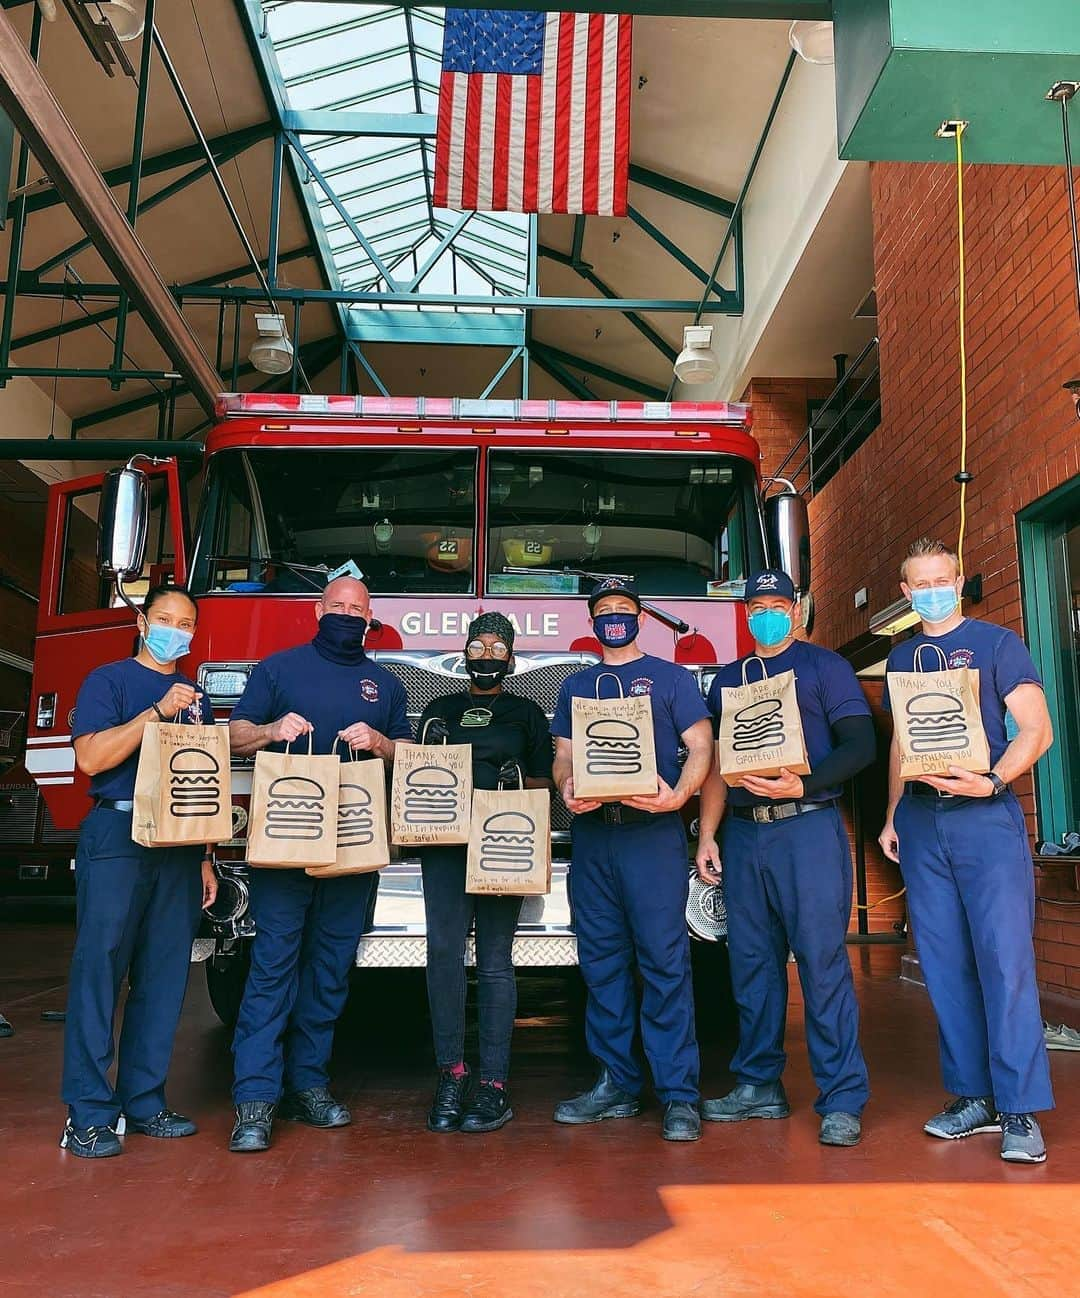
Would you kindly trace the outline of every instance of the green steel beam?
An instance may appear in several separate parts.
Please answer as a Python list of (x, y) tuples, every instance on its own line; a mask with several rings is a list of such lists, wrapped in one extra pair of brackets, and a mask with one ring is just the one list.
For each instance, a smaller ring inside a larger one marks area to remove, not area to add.
[(734, 210), (734, 203), (709, 192), (654, 171), (631, 163), (629, 169), (629, 180), (644, 187), (677, 199), (683, 202), (723, 216), (730, 217)]
[(349, 348), (353, 355), (372, 381), (380, 395), (388, 397), (392, 394), (385, 385), (372, 364), (364, 355), (358, 343), (350, 339)]
[[(500, 8), (515, 11), (557, 11), (562, 10), (593, 13), (617, 11), (637, 15), (653, 15), (666, 17), (773, 19), (830, 19), (832, 12), (831, 0), (621, 0), (616, 6), (609, 0), (539, 0), (511, 0), (500, 4)], [(442, 8), (474, 8), (474, 0), (445, 0)], [(374, 4), (377, 0), (326, 0), (327, 4), (348, 5)]]
[(524, 323), (522, 313), (450, 312), (355, 309), (346, 313), (346, 327), (351, 341), (362, 342), (442, 344), (497, 347), (520, 346), (523, 340)]
[(570, 353), (537, 340), (533, 339), (530, 345), (534, 356), (539, 350), (557, 364), (569, 370), (579, 370), (650, 399), (663, 400), (665, 396), (665, 390), (647, 382), (611, 369), (601, 363)]
[[(411, 11), (407, 6), (403, 11), (408, 42), (410, 66), (414, 85), (413, 90), (414, 108), (417, 115), (422, 113), (421, 80), (418, 63), (418, 54), (425, 51), (417, 45)], [(422, 162), (429, 222), (434, 234), (434, 182), (423, 139), (418, 142)], [(431, 56), (437, 61), (441, 63), (439, 56)]]
[[(317, 111), (324, 112), (352, 111), (362, 105), (370, 104), (411, 90), (414, 84), (411, 78), (409, 80), (396, 82), (392, 84), (375, 88), (328, 103)], [(421, 80), (419, 84), (431, 93), (437, 96), (439, 88), (437, 84)]]
[[(287, 109), (283, 111), (283, 128), (297, 134), (342, 137), (401, 137), (424, 138), (435, 136), (436, 117), (431, 114), (415, 113), (365, 112), (329, 109)], [(404, 83), (398, 88), (407, 89), (414, 83)]]
[[(401, 289), (367, 293), (357, 289), (337, 290), (314, 290), (298, 288), (280, 290), (275, 296), (282, 301), (322, 302), (361, 305), (389, 306), (498, 307), (547, 310), (557, 309), (582, 310), (646, 311), (662, 313), (692, 313), (700, 305), (692, 299), (562, 297), (533, 294), (521, 294), (495, 298), (475, 295), (461, 295), (420, 291), (408, 294)], [(180, 290), (185, 300), (217, 300), (221, 298), (243, 301), (265, 300), (260, 290), (248, 287), (205, 287), (196, 291)], [(724, 299), (710, 300), (704, 307), (704, 314), (737, 314), (730, 300), (734, 296), (728, 293)]]
[(574, 268), (582, 265), (582, 257), (583, 243), (586, 226), (586, 218), (583, 214), (575, 216), (570, 257)]
[(409, 52), (407, 43), (382, 50), (379, 50), (350, 59), (320, 67), (315, 67), (283, 79), (286, 89), (313, 83), (331, 76), (358, 71), (366, 67), (373, 66)]
[(597, 400), (596, 394), (573, 374), (569, 372), (534, 342), (530, 344), (530, 360), (553, 378), (575, 397), (584, 400)]
[[(264, 122), (242, 129), (224, 133), (209, 140), (210, 147), (219, 162), (227, 161), (256, 144), (271, 137), (273, 133), (272, 122)], [(204, 156), (200, 145), (194, 144), (173, 149), (145, 158), (141, 170), (143, 178), (154, 176), (202, 161)], [(55, 189), (51, 188), (27, 196), (27, 212), (31, 213), (59, 205), (64, 202)], [(112, 188), (128, 185), (133, 172), (129, 165), (113, 167), (103, 173), (106, 183)], [(9, 206), (9, 216), (14, 203), (19, 200), (13, 200)]]
[(685, 268), (703, 284), (709, 284), (710, 278), (703, 269), (656, 226), (632, 206), (628, 206), (628, 215), (631, 221), (646, 233), (652, 240)]
[(489, 398), (500, 382), (516, 361), (524, 357), (524, 346), (522, 345), (513, 349), (481, 393), (479, 399), (484, 400)]
[(425, 261), (417, 270), (412, 279), (406, 287), (406, 292), (411, 292), (417, 289), (474, 215), (470, 210), (461, 214), (455, 223), (439, 240), (437, 244)]

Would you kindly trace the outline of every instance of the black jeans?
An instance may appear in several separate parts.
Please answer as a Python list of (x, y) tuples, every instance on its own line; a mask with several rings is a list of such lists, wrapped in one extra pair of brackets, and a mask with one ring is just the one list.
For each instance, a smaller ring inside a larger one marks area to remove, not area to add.
[(464, 1058), (466, 980), (464, 958), (467, 937), (475, 915), (480, 1067), (481, 1080), (504, 1080), (509, 1072), (510, 1046), (517, 1004), (517, 990), (511, 948), (523, 900), (519, 897), (470, 895), (465, 892), (466, 847), (427, 847), (421, 854), (427, 934), (427, 985), (436, 1059), (439, 1067), (455, 1065)]

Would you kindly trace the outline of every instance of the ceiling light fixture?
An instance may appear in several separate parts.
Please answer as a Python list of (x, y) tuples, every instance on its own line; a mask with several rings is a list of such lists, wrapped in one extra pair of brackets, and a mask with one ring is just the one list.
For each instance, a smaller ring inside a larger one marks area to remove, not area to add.
[(134, 41), (143, 33), (145, 20), (144, 4), (142, 0), (93, 0), (93, 6), (103, 19), (107, 20), (118, 40), (122, 42)]
[(711, 348), (713, 331), (713, 325), (694, 325), (684, 326), (683, 347), (674, 364), (675, 377), (682, 383), (693, 385), (715, 381), (719, 372), (718, 361)]
[(249, 361), (260, 372), (272, 375), (280, 375), (290, 372), (293, 363), (294, 349), (287, 335), (284, 315), (256, 313), (255, 318), (258, 335), (249, 352)]
[(830, 65), (834, 63), (833, 25), (830, 21), (816, 20), (794, 20), (789, 30), (788, 38), (791, 48), (806, 62), (817, 65)]

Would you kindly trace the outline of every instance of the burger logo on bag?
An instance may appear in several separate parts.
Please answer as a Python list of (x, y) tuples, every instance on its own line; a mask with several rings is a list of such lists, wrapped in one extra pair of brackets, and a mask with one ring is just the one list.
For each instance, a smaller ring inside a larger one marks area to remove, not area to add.
[(170, 814), (177, 818), (212, 817), (220, 811), (221, 784), (219, 763), (213, 755), (201, 749), (183, 748), (173, 753), (169, 761), (169, 778)]
[(732, 746), (735, 751), (755, 750), (777, 746), (786, 742), (780, 699), (762, 699), (741, 709), (735, 713), (732, 730)]
[(310, 778), (299, 776), (283, 776), (272, 781), (267, 791), (266, 823), (265, 832), (267, 838), (290, 841), (317, 841), (323, 837), (326, 793), (322, 785)]
[(937, 692), (929, 692), (912, 697), (906, 704), (908, 744), (912, 753), (961, 750), (967, 748), (970, 742), (967, 722), (962, 701), (954, 696)]
[(337, 827), (337, 844), (339, 848), (366, 846), (374, 840), (374, 825), (372, 796), (365, 787), (341, 783), (339, 790), (339, 801)]
[(459, 788), (458, 778), (452, 771), (432, 765), (425, 765), (412, 770), (406, 777), (403, 803), (405, 822), (415, 824), (451, 824), (457, 819)]
[(517, 811), (501, 811), (488, 816), (482, 825), (480, 845), (480, 869), (485, 870), (526, 873), (532, 869), (534, 862), (534, 836), (536, 828), (535, 821), (527, 814)]
[(636, 725), (623, 719), (611, 718), (602, 718), (589, 723), (586, 729), (585, 760), (587, 773), (594, 775), (625, 775), (636, 774), (642, 770), (642, 755), (640, 730)]

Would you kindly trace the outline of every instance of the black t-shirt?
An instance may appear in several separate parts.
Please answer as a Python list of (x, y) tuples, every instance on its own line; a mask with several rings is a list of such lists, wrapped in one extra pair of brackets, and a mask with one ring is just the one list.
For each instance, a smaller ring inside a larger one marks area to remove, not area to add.
[[(472, 744), (473, 787), (490, 790), (497, 788), (499, 768), (506, 762), (518, 763), (525, 778), (550, 778), (553, 764), (553, 749), (548, 723), (540, 707), (532, 700), (503, 692), (495, 695), (473, 695), (468, 690), (434, 699), (423, 712), (417, 731), (417, 741), (422, 743), (426, 722), (435, 716), (443, 719), (449, 727), (449, 742), (456, 744)], [(462, 718), (468, 712), (468, 719), (485, 724), (462, 724)]]

